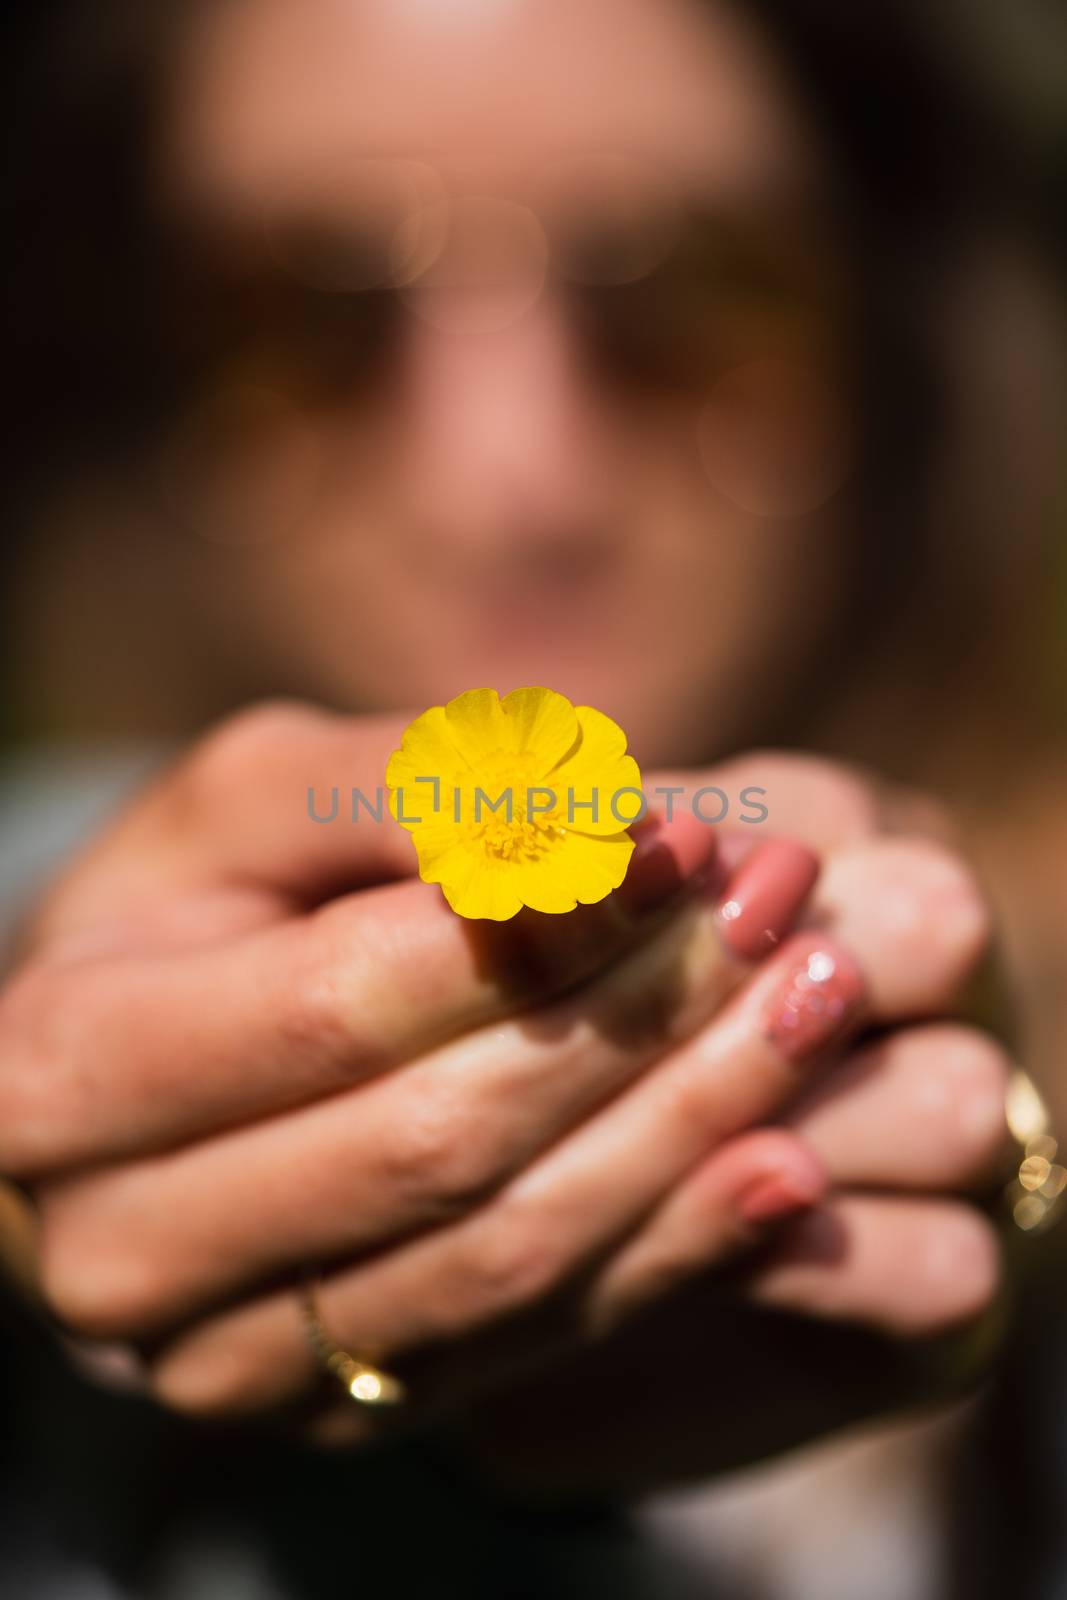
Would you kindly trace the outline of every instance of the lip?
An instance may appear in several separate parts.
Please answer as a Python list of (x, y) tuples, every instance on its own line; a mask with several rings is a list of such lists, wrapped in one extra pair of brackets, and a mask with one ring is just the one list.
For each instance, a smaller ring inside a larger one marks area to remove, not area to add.
[(463, 592), (502, 603), (522, 602), (530, 597), (553, 597), (565, 603), (571, 598), (612, 587), (615, 581), (615, 569), (605, 560), (558, 560), (550, 559), (494, 565), (471, 564), (466, 570), (460, 562), (450, 566), (449, 576), (454, 585)]
[(478, 627), (486, 627), (495, 636), (535, 632), (550, 636), (579, 634), (584, 637), (604, 632), (604, 625), (619, 611), (618, 598), (619, 587), (616, 575), (604, 569), (591, 570), (574, 580), (553, 574), (477, 573), (453, 578), (449, 586), (455, 607), (476, 615)]

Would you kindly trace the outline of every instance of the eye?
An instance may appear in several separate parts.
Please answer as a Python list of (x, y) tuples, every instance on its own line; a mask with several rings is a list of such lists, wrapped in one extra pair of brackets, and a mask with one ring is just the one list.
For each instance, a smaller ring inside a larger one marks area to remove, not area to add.
[(651, 386), (701, 391), (732, 367), (758, 359), (791, 356), (803, 359), (832, 339), (836, 319), (829, 294), (812, 267), (769, 239), (736, 237), (724, 231), (694, 225), (682, 232), (669, 253), (646, 273), (626, 282), (610, 282), (605, 275), (618, 241), (610, 233), (589, 233), (572, 242), (569, 262), (579, 261), (584, 281), (571, 284), (572, 297), (589, 345), (603, 369), (618, 377)]
[(259, 347), (265, 360), (275, 367), (278, 381), (288, 383), (310, 399), (327, 398), (362, 389), (379, 378), (396, 331), (398, 307), (395, 292), (380, 288), (340, 294), (296, 288), (269, 298), (262, 307), (258, 332)]
[(659, 275), (628, 284), (584, 286), (571, 291), (578, 324), (594, 362), (605, 375), (620, 381), (646, 387), (686, 387), (703, 381), (715, 365), (714, 342), (704, 298), (692, 302)]

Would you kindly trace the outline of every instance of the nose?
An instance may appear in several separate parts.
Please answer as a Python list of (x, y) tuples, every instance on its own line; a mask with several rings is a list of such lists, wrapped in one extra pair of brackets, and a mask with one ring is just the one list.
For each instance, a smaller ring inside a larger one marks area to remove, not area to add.
[(476, 318), (465, 318), (462, 325), (422, 314), (416, 297), (409, 310), (402, 338), (400, 420), (406, 490), (418, 522), (444, 536), (450, 550), (466, 546), (472, 554), (505, 544), (532, 552), (573, 539), (582, 530), (601, 529), (612, 520), (613, 475), (609, 462), (611, 427), (607, 401), (584, 366), (576, 332), (561, 297), (545, 285), (530, 305), (517, 311), (502, 327), (479, 329)]

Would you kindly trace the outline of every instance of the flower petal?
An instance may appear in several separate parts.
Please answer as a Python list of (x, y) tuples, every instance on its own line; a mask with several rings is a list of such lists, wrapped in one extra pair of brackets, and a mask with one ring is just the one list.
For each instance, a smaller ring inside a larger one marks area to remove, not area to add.
[(514, 867), (518, 891), (524, 904), (537, 911), (548, 913), (564, 913), (574, 909), (577, 904), (593, 904), (602, 900), (623, 882), (636, 844), (625, 832), (596, 837), (568, 832), (541, 859)]
[[(451, 791), (469, 768), (452, 740), (443, 705), (430, 709), (414, 720), (404, 732), (400, 748), (391, 756), (386, 769), (386, 784), (390, 792), (390, 810), (395, 819), (412, 831), (423, 823), (429, 824), (452, 816)], [(428, 778), (439, 779), (437, 786), (422, 780)]]
[(501, 921), (510, 919), (521, 909), (522, 903), (516, 884), (516, 874), (507, 864), (491, 861), (483, 852), (466, 850), (449, 859), (449, 875), (441, 880), (442, 891), (452, 910), (465, 918)]
[(512, 745), (508, 747), (520, 754), (529, 754), (537, 759), (532, 771), (537, 778), (546, 774), (578, 743), (580, 728), (575, 708), (565, 696), (543, 687), (527, 687), (513, 690), (504, 697), (502, 705), (511, 725)]
[(513, 690), (502, 700), (495, 689), (471, 690), (455, 698), (444, 708), (449, 737), (469, 765), (475, 769), (504, 755), (526, 756), (531, 777), (538, 777), (550, 770), (579, 740), (579, 724), (574, 708), (566, 697), (546, 688), (530, 687)]
[(474, 768), (512, 748), (509, 742), (510, 728), (497, 691), (489, 687), (465, 692), (451, 700), (444, 709), (449, 737), (468, 765)]
[(581, 743), (578, 750), (572, 753), (574, 759), (599, 763), (609, 763), (624, 755), (627, 749), (627, 738), (621, 727), (605, 714), (589, 706), (578, 706), (574, 708), (581, 735)]
[(427, 883), (441, 883), (447, 878), (455, 876), (470, 850), (470, 844), (460, 829), (447, 821), (434, 824), (425, 824), (412, 830), (412, 840), (416, 850), (420, 878)]
[[(638, 793), (625, 793), (621, 791), (642, 791), (641, 773), (634, 758), (625, 754), (627, 741), (622, 729), (609, 718), (591, 707), (576, 707), (581, 734), (579, 745), (549, 773), (547, 781), (557, 793), (561, 817), (569, 828), (582, 834), (601, 836), (618, 834), (641, 814)], [(594, 795), (596, 807), (595, 818), (593, 813)], [(614, 803), (619, 815), (612, 809)]]

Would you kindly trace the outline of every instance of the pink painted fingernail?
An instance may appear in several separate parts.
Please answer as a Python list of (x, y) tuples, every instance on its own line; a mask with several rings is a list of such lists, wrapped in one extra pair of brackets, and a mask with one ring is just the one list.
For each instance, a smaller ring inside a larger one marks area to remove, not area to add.
[(866, 990), (862, 976), (854, 961), (832, 942), (816, 934), (798, 935), (782, 952), (782, 961), (786, 974), (765, 1005), (761, 1018), (765, 1037), (791, 1060), (798, 1061), (814, 1055), (847, 1032), (864, 1008)]
[(695, 882), (713, 872), (716, 852), (714, 830), (687, 811), (676, 810), (669, 822), (662, 814), (651, 814), (635, 831), (635, 847), (624, 882), (616, 892), (626, 909), (634, 913), (648, 912), (665, 903), (688, 882)]
[(736, 1202), (737, 1213), (743, 1221), (751, 1223), (768, 1223), (808, 1209), (821, 1198), (824, 1188), (822, 1181), (810, 1183), (804, 1181), (800, 1174), (774, 1174), (757, 1180), (742, 1193)]
[(770, 840), (759, 846), (728, 883), (718, 914), (722, 937), (733, 954), (745, 960), (756, 960), (776, 947), (792, 925), (819, 874), (819, 859), (812, 850), (790, 839)]

